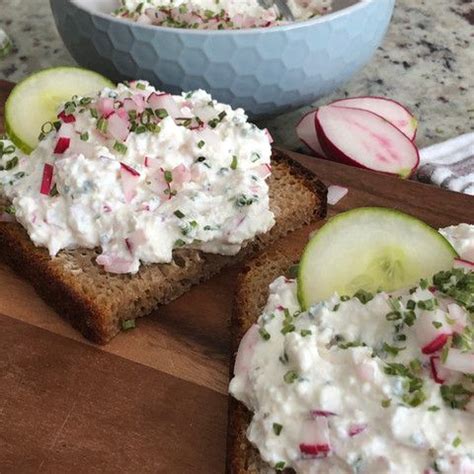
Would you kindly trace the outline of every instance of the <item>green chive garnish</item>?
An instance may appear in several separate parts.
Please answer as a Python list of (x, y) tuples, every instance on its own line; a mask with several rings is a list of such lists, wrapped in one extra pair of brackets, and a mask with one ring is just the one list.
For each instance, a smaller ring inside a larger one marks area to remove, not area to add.
[(128, 330), (132, 329), (136, 327), (135, 320), (136, 319), (130, 319), (128, 320), (122, 320), (121, 325), (123, 330)]
[(279, 436), (283, 428), (283, 426), (281, 424), (277, 423), (273, 423), (273, 430), (276, 435)]

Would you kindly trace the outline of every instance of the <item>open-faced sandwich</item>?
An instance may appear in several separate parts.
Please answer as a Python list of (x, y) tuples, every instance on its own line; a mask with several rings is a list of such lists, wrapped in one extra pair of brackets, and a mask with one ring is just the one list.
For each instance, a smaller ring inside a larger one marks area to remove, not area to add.
[(241, 276), (236, 299), (233, 340), (236, 357), (230, 392), (236, 399), (230, 399), (228, 450), (228, 472), (235, 474), (283, 471), (302, 473), (433, 474), (438, 473), (465, 474), (474, 472), (474, 239), (474, 225), (463, 224), (436, 231), (419, 220), (396, 211), (379, 208), (361, 208), (341, 214), (330, 220), (310, 240), (296, 268), (300, 256), (270, 252), (259, 256)]
[(91, 72), (66, 68), (39, 73), (17, 86), (7, 104), (7, 138), (0, 141), (0, 194), (3, 201), (0, 228), (0, 256), (17, 271), (28, 278), (42, 296), (87, 337), (96, 342), (105, 343), (122, 329), (132, 327), (136, 318), (179, 296), (193, 285), (325, 213), (325, 188), (321, 183), (282, 153), (272, 151), (270, 134), (248, 122), (244, 111), (217, 102), (202, 90), (175, 96), (158, 91), (144, 81), (105, 86), (97, 93), (76, 95), (59, 106), (56, 118), (42, 125), (39, 143), (35, 143), (35, 123), (42, 114), (38, 108), (66, 83), (69, 89), (90, 79)]

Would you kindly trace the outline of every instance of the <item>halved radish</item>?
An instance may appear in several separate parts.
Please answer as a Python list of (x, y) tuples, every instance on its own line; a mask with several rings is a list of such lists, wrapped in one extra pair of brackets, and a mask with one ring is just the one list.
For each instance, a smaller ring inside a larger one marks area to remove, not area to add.
[(413, 114), (405, 107), (396, 101), (388, 98), (372, 96), (365, 96), (336, 100), (328, 105), (333, 106), (355, 108), (361, 109), (372, 112), (382, 117), (392, 124), (408, 137), (412, 141), (415, 139), (417, 130), (417, 121)]
[(172, 95), (168, 93), (151, 93), (147, 100), (148, 105), (155, 111), (158, 110), (163, 109), (173, 118), (181, 117), (182, 116), (181, 112)]
[(316, 127), (315, 123), (317, 110), (312, 110), (303, 116), (299, 122), (296, 127), (296, 131), (297, 135), (302, 142), (308, 147), (318, 156), (324, 157), (324, 153), (318, 140), (316, 131)]
[(97, 103), (97, 108), (101, 116), (105, 116), (106, 117), (114, 111), (114, 100), (111, 98), (104, 97), (104, 98), (99, 99)]
[(368, 111), (344, 107), (325, 106), (320, 108), (316, 115), (316, 128), (319, 141), (326, 156), (331, 159), (359, 167), (396, 175), (404, 178), (409, 177), (419, 164), (419, 152), (415, 145), (398, 129), (380, 116)]
[(447, 355), (446, 360), (442, 364), (445, 368), (467, 374), (474, 374), (474, 353), (470, 352), (464, 352), (459, 349), (454, 348), (450, 348)]

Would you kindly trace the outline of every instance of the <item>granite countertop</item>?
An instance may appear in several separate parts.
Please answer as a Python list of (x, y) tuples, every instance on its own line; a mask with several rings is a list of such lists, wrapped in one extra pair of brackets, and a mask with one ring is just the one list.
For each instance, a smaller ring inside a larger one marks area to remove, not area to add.
[[(383, 43), (370, 63), (344, 87), (314, 105), (345, 96), (376, 95), (392, 97), (407, 105), (419, 119), (420, 125), (417, 141), (419, 145), (423, 146), (474, 130), (474, 48), (471, 43), (474, 36), (474, 5), (471, 0), (398, 0), (389, 31)], [(2, 0), (0, 25), (14, 41), (15, 47), (11, 55), (0, 61), (0, 78), (17, 81), (36, 70), (47, 67), (74, 64), (57, 33), (47, 1), (29, 0)], [(269, 128), (278, 144), (294, 150), (303, 150), (295, 134), (295, 125), (304, 112), (312, 108), (308, 106), (260, 123)]]

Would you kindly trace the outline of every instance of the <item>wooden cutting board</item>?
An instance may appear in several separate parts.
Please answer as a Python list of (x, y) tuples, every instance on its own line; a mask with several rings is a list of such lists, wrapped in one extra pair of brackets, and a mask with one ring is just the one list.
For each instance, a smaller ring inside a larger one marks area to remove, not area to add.
[[(224, 472), (229, 348), (229, 323), (235, 278), (239, 269), (232, 269), (193, 290), (174, 302), (139, 321), (137, 329), (120, 335), (105, 347), (97, 347), (87, 342), (40, 299), (29, 284), (17, 277), (11, 269), (0, 263), (0, 473), (37, 472), (107, 472), (220, 473)], [(349, 188), (349, 193), (337, 206), (330, 208), (329, 216), (354, 207), (371, 205), (391, 207), (406, 211), (437, 227), (464, 222), (474, 223), (474, 198), (425, 185), (389, 177), (301, 155), (290, 153), (328, 184), (339, 184)], [(312, 225), (277, 244), (281, 249), (302, 248)], [(11, 84), (0, 81), (0, 118)]]

